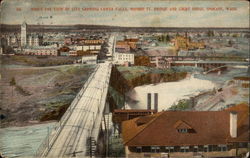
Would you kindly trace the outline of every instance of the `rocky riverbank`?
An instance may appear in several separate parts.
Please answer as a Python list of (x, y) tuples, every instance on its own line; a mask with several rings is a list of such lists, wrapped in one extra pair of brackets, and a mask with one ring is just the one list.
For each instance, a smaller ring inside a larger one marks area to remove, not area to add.
[(181, 72), (172, 70), (174, 69), (170, 69), (164, 70), (155, 68), (147, 67), (117, 67), (113, 66), (112, 69), (110, 85), (108, 96), (109, 101), (111, 108), (111, 109), (120, 108), (124, 106), (125, 100), (130, 98), (125, 96), (125, 94), (134, 88), (140, 86), (144, 85), (161, 83), (165, 82), (169, 82), (178, 81), (183, 79), (187, 76), (187, 72)]
[(72, 101), (79, 90), (92, 72), (95, 66), (93, 65), (68, 65), (48, 67), (23, 67), (19, 65), (19, 67), (10, 67), (6, 66), (1, 68), (2, 79), (0, 83), (1, 89), (1, 107), (0, 111), (1, 127), (20, 126), (28, 125), (45, 121), (54, 120), (58, 120), (63, 114)]

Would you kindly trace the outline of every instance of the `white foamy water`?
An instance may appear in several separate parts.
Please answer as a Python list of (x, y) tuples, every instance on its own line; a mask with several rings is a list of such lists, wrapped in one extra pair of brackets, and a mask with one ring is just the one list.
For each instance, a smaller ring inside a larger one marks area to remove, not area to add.
[(5, 156), (9, 158), (20, 157), (32, 157), (35, 153), (37, 149), (42, 142), (44, 140), (48, 133), (48, 128), (52, 129), (55, 123), (47, 123), (45, 124), (41, 124), (29, 126), (21, 127), (17, 127), (1, 128), (0, 131), (0, 152)]
[[(130, 97), (138, 102), (135, 104), (127, 104), (128, 108), (135, 109), (146, 109), (147, 107), (147, 93), (158, 93), (158, 110), (160, 111), (166, 109), (170, 107), (175, 103), (182, 99), (187, 99), (191, 97), (192, 96), (198, 95), (199, 93), (211, 90), (215, 88), (215, 84), (210, 81), (206, 80), (198, 79), (191, 76), (192, 77), (176, 82), (172, 82), (160, 83), (156, 85), (148, 85), (136, 87), (126, 95), (130, 96)], [(152, 109), (154, 105), (150, 105)]]

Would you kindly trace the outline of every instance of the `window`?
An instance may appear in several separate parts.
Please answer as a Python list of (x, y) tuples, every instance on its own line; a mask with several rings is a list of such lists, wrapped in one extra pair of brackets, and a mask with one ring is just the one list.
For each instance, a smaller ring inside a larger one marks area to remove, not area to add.
[(165, 146), (166, 152), (171, 153), (169, 152), (174, 152), (174, 147), (166, 147)]
[(151, 147), (151, 152), (157, 153), (160, 152), (160, 147), (154, 146)]
[(137, 153), (141, 153), (142, 151), (142, 147), (136, 147), (136, 151)]
[(182, 146), (184, 147), (180, 147), (180, 152), (189, 152), (189, 147), (187, 146)]
[(209, 150), (208, 149), (208, 145), (204, 145), (204, 152), (208, 152)]
[(201, 152), (203, 151), (203, 146), (198, 146), (198, 151)]
[(218, 145), (219, 151), (227, 151), (227, 145)]
[(194, 146), (194, 150), (192, 151), (197, 152), (198, 152), (198, 146)]
[(247, 143), (240, 142), (238, 146), (240, 148), (246, 148), (247, 147)]
[(188, 131), (188, 129), (178, 129), (178, 132), (181, 133), (187, 133)]

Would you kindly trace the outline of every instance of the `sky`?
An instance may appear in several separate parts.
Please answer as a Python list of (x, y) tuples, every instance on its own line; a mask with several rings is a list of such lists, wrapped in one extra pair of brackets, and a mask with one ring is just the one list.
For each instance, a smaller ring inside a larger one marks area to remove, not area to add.
[[(221, 1), (217, 0), (195, 0), (182, 0), (178, 1), (162, 0), (148, 0), (144, 1), (140, 0), (96, 0), (92, 1), (88, 0), (3, 0), (1, 4), (1, 12), (0, 19), (2, 24), (21, 24), (24, 20), (28, 24), (64, 25), (85, 24), (121, 26), (150, 27), (236, 27), (245, 28), (249, 27), (249, 2), (242, 0), (225, 0)], [(131, 8), (144, 8), (144, 11), (132, 11)], [(100, 9), (103, 8), (113, 8), (113, 11), (105, 11)], [(196, 7), (203, 8), (203, 11), (191, 10)], [(208, 8), (221, 8), (224, 10), (208, 10)], [(117, 8), (121, 9), (124, 8), (129, 11), (116, 11)], [(99, 10), (86, 11), (87, 8), (94, 8)], [(156, 11), (157, 8), (166, 9), (165, 11)], [(181, 10), (183, 7), (191, 9), (186, 11)], [(63, 8), (63, 11), (58, 11), (58, 8)], [(225, 8), (232, 8), (231, 12)], [(52, 10), (45, 10), (45, 8), (49, 8)], [(177, 10), (173, 10), (175, 7)], [(42, 10), (37, 10), (38, 9), (44, 9)], [(31, 11), (35, 9), (36, 11)]]

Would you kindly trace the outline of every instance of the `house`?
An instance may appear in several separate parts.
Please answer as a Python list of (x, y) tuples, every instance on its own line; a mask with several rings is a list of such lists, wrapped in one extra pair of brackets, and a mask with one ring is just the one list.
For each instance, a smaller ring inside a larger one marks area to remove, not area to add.
[(131, 120), (125, 121), (122, 124), (122, 133), (123, 143), (125, 146), (126, 157), (162, 157), (167, 156), (188, 157), (192, 157), (197, 155), (213, 157), (228, 156), (236, 156), (248, 152), (249, 142), (249, 114), (248, 110), (249, 106), (245, 104), (229, 108), (223, 111), (165, 111), (150, 115), (136, 118)]

